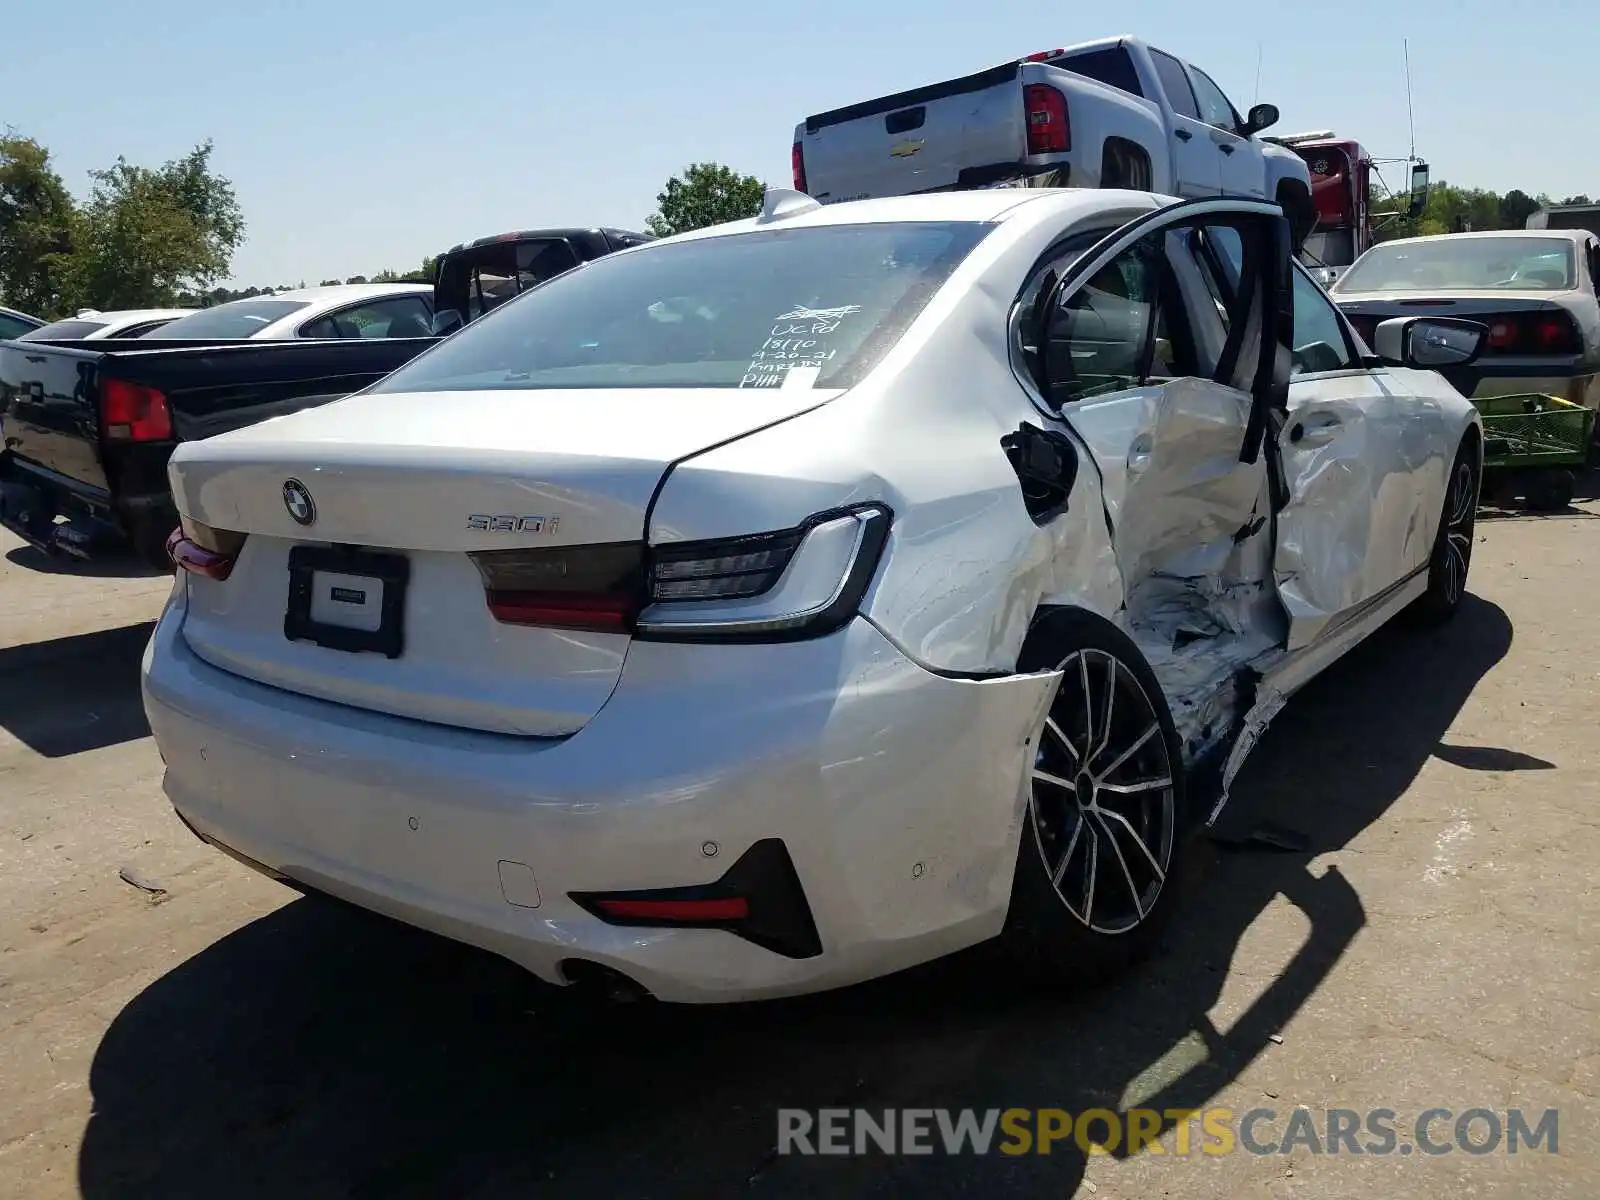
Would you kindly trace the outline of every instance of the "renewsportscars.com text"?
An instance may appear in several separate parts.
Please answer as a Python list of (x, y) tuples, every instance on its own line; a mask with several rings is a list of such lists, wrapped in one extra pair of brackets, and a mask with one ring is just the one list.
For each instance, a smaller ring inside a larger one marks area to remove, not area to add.
[[(1055, 1151), (1100, 1154), (1226, 1155), (1242, 1151), (1256, 1155), (1289, 1154), (1299, 1149), (1314, 1154), (1363, 1156), (1522, 1153), (1558, 1154), (1559, 1110), (1427, 1108), (1406, 1119), (1393, 1109), (1301, 1108), (1289, 1109), (1132, 1109), (1122, 1113), (1098, 1107), (1075, 1114), (1063, 1109), (781, 1109), (778, 1113), (778, 1153), (786, 1155), (926, 1155), (1049, 1154)], [(1170, 1146), (1158, 1140), (1170, 1131)]]

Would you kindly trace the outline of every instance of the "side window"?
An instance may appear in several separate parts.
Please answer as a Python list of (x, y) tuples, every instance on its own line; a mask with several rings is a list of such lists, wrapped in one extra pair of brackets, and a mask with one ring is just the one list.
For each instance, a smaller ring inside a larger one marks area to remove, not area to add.
[(1049, 61), (1047, 65), (1070, 71), (1142, 98), (1143, 93), (1132, 59), (1121, 45), (1110, 49), (1092, 51)]
[(420, 297), (406, 296), (366, 303), (342, 310), (310, 323), (301, 329), (300, 337), (307, 338), (396, 338), (429, 336), (431, 312)]
[(1334, 305), (1298, 264), (1291, 264), (1293, 290), (1293, 343), (1291, 349), (1291, 377), (1353, 368), (1358, 364), (1346, 337), (1343, 323)]
[(1235, 134), (1243, 123), (1224, 93), (1205, 73), (1192, 67), (1190, 73), (1200, 111), (1200, 120), (1213, 127)]
[(1196, 375), (1192, 338), (1162, 250), (1162, 234), (1152, 234), (1124, 251), (1044, 314), (1039, 381), (1048, 402), (1057, 407), (1100, 394), (1126, 389), (1156, 380)]
[(564, 239), (523, 243), (517, 246), (518, 292), (525, 291), (578, 265), (577, 256), (570, 245)]
[(1162, 87), (1172, 108), (1180, 115), (1191, 119), (1200, 120), (1199, 109), (1187, 75), (1181, 62), (1167, 54), (1152, 48), (1151, 52)]
[(32, 324), (0, 313), (0, 339), (13, 339), (18, 338), (36, 328)]
[(1238, 287), (1243, 264), (1243, 246), (1238, 230), (1230, 226), (1214, 225), (1194, 229), (1192, 236), (1191, 247), (1209, 289), (1226, 325), (1229, 311)]
[[(1351, 369), (1359, 364), (1345, 333), (1344, 326), (1335, 306), (1297, 263), (1291, 263), (1294, 322), (1291, 352), (1291, 378), (1308, 374)], [(1195, 232), (1193, 249), (1225, 323), (1241, 276), (1243, 247), (1237, 230), (1226, 226), (1208, 226)]]

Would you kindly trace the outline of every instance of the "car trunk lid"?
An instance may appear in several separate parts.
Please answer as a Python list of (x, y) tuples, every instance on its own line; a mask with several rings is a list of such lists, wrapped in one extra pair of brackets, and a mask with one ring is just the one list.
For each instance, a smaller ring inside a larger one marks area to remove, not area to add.
[(626, 632), (510, 624), (491, 613), (489, 585), (473, 555), (595, 547), (569, 556), (573, 563), (615, 560), (617, 547), (644, 541), (651, 498), (672, 462), (793, 415), (829, 397), (815, 390), (652, 390), (642, 391), (498, 391), (364, 394), (179, 449), (170, 468), (179, 510), (189, 522), (246, 536), (226, 580), (191, 575), (183, 636), (199, 656), (223, 670), (302, 694), (415, 719), (510, 734), (559, 737), (576, 732), (600, 709), (616, 684), (630, 639)]

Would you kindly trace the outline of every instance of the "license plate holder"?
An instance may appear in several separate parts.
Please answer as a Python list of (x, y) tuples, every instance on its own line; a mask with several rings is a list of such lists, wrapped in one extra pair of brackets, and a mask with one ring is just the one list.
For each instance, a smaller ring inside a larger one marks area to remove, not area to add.
[[(288, 598), (284, 621), (284, 635), (290, 641), (308, 641), (326, 648), (353, 653), (378, 653), (392, 660), (401, 656), (404, 648), (404, 601), (409, 578), (409, 562), (406, 556), (344, 547), (297, 546), (290, 550)], [(340, 605), (349, 605), (356, 624), (345, 624), (317, 617)], [(368, 589), (375, 585), (382, 594), (374, 600), (368, 598)], [(361, 624), (374, 624), (365, 618), (376, 609), (375, 627), (365, 628)]]

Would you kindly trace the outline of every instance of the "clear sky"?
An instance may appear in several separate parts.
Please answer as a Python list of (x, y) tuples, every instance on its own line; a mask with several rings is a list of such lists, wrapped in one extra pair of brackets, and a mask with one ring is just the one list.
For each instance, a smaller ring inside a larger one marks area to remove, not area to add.
[(234, 181), (248, 221), (248, 240), (235, 258), (235, 283), (265, 285), (406, 268), (460, 240), (546, 224), (608, 224), (640, 229), (665, 179), (692, 161), (713, 159), (786, 186), (793, 126), (805, 114), (972, 71), (1041, 49), (1118, 33), (1137, 34), (1206, 68), (1242, 110), (1259, 97), (1281, 107), (1280, 133), (1329, 128), (1359, 139), (1378, 157), (1404, 157), (1409, 143), (1402, 39), (1410, 39), (1417, 152), (1432, 163), (1434, 179), (1499, 189), (1600, 194), (1600, 109), (1594, 88), (1600, 53), (1600, 0), (1550, 0), (1518, 6), (1499, 0), (1332, 0), (1319, 4), (1129, 0), (1105, 6), (987, 0), (808, 0), (791, 3), (617, 0), (549, 5), (536, 0), (143, 0), (10, 0), (1, 19), (0, 121), (48, 145), (69, 188), (83, 193), (89, 171), (121, 156), (152, 167), (212, 137), (217, 168)]

